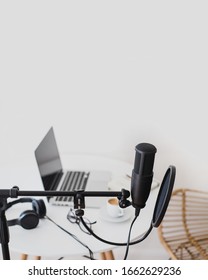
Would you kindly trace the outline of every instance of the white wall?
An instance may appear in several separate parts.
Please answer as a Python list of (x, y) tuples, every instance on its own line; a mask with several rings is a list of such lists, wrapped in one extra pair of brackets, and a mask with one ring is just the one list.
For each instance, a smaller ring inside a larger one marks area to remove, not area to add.
[(153, 143), (158, 149), (155, 164), (155, 176), (160, 180), (169, 164), (174, 164), (177, 168), (176, 186), (208, 188), (207, 160), (208, 156), (207, 144), (208, 140), (207, 126), (208, 54), (207, 28), (208, 24), (206, 1), (152, 1), (32, 1), (6, 1), (0, 5), (0, 126), (1, 130), (0, 147), (0, 163), (11, 161), (21, 155), (30, 155), (50, 126), (54, 126), (59, 146), (60, 152), (97, 154), (126, 160), (133, 163), (135, 145), (143, 141)]

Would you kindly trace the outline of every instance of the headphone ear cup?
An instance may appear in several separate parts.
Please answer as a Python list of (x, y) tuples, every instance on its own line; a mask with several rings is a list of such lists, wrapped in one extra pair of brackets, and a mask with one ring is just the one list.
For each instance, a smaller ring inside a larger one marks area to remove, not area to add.
[(41, 200), (33, 200), (32, 203), (32, 207), (34, 211), (38, 214), (39, 218), (44, 218), (46, 214), (46, 208), (44, 200), (40, 199)]
[(35, 211), (31, 210), (27, 210), (22, 213), (21, 214), (18, 220), (18, 224), (24, 228), (25, 229), (32, 229), (36, 227), (37, 227), (37, 226), (39, 222), (39, 217), (37, 213)]

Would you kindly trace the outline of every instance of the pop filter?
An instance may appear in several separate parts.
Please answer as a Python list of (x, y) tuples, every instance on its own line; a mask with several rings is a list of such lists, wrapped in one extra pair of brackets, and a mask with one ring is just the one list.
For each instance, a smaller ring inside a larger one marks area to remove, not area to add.
[(169, 167), (166, 172), (162, 182), (161, 185), (157, 198), (154, 210), (152, 221), (152, 226), (154, 227), (158, 227), (163, 219), (164, 216), (166, 212), (171, 196), (174, 184), (175, 179), (176, 169), (174, 166), (169, 166)]

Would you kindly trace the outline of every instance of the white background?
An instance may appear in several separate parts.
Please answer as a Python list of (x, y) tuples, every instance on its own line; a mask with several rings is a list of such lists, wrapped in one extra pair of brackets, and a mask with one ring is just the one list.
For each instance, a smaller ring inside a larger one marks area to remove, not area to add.
[(157, 148), (154, 173), (157, 178), (161, 179), (170, 163), (177, 167), (176, 187), (208, 188), (207, 162), (208, 154), (207, 145), (208, 141), (207, 124), (207, 99), (208, 49), (207, 30), (208, 22), (206, 1), (114, 1), (1, 1), (0, 10), (0, 163), (12, 161), (22, 155), (32, 155), (35, 148), (49, 128), (53, 125), (61, 153), (88, 154), (100, 155), (125, 160), (133, 164), (135, 145), (141, 142), (153, 143)]

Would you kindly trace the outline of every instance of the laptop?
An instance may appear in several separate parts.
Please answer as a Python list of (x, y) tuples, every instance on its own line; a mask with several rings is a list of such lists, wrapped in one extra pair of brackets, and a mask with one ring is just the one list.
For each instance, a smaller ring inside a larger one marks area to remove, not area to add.
[[(111, 178), (111, 174), (109, 171), (101, 170), (63, 170), (61, 160), (56, 141), (53, 127), (51, 127), (36, 149), (35, 152), (35, 156), (44, 189), (46, 190), (61, 191), (77, 191), (81, 190), (88, 191), (108, 191), (108, 184)], [(74, 200), (73, 196), (64, 196), (62, 197), (56, 196), (52, 197), (48, 197), (48, 202), (54, 205), (67, 206), (74, 207)], [(85, 207), (94, 208), (100, 208), (104, 200), (98, 197), (85, 197)]]

